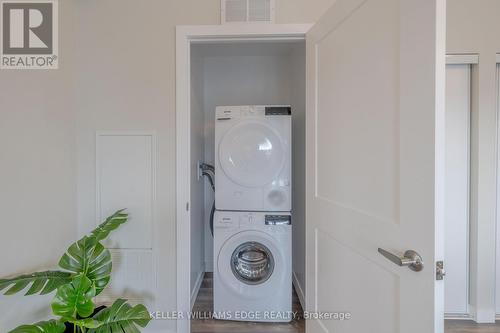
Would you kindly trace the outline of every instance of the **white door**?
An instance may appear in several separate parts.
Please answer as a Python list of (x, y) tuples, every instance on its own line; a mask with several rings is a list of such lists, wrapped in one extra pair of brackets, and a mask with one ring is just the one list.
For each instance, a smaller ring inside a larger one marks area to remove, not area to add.
[[(443, 259), (443, 202), (445, 63), (445, 0), (338, 0), (307, 35), (307, 119), (306, 167), (307, 193), (306, 310), (316, 312), (307, 323), (307, 332), (376, 333), (429, 333), (443, 331), (443, 281), (436, 281), (435, 262)], [(379, 247), (400, 256), (407, 250), (415, 250), (424, 260), (424, 269), (418, 272), (399, 266), (378, 253)], [(318, 316), (324, 313), (349, 313), (349, 320), (331, 320)]]

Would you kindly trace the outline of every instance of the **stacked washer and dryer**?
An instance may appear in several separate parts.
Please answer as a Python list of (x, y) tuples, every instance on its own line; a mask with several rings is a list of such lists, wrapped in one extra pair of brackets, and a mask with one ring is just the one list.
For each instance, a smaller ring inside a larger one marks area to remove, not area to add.
[(215, 194), (214, 241), (214, 316), (219, 319), (278, 322), (291, 320), (292, 301), (291, 194), (291, 106), (222, 106), (216, 108), (215, 131), (215, 171), (216, 175)]

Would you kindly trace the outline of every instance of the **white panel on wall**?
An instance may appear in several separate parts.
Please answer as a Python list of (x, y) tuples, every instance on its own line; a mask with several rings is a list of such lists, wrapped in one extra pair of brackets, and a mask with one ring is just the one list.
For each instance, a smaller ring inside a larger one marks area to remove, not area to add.
[(446, 72), (447, 77), (446, 86), (446, 150), (445, 207), (445, 267), (447, 274), (445, 281), (445, 314), (463, 315), (468, 313), (468, 294), (469, 276), (468, 272), (469, 246), (469, 211), (470, 137), (470, 65), (460, 64), (462, 65), (447, 65)]
[(126, 299), (133, 304), (139, 303), (150, 304), (154, 301), (154, 294), (155, 286), (154, 275), (152, 271), (153, 264), (152, 251), (148, 250), (110, 250), (113, 262), (113, 268), (111, 276), (111, 282), (108, 286), (98, 297), (98, 302), (109, 306), (112, 302), (118, 298), (122, 298)]
[(116, 133), (104, 132), (98, 132), (96, 139), (96, 171), (97, 224), (115, 211), (122, 208), (126, 208), (129, 214), (129, 221), (110, 236), (107, 246), (111, 248), (132, 249), (153, 249), (153, 211), (155, 175), (155, 159), (156, 151), (154, 134), (150, 133), (120, 132)]

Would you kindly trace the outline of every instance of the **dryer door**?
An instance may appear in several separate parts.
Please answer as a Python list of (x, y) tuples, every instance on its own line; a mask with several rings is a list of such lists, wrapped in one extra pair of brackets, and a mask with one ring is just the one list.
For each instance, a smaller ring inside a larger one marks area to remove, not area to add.
[(224, 173), (234, 182), (242, 186), (249, 187), (259, 187), (270, 183), (278, 176), (284, 165), (286, 156), (286, 151), (282, 140), (277, 132), (271, 127), (264, 123), (256, 121), (250, 121), (237, 124), (229, 130), (221, 140), (219, 148), (219, 157), (221, 166)]
[(251, 299), (256, 299), (272, 295), (274, 290), (279, 286), (284, 284), (287, 272), (286, 261), (282, 253), (278, 248), (276, 239), (266, 233), (258, 231), (245, 231), (236, 234), (226, 241), (220, 250), (217, 259), (217, 268), (222, 284), (230, 290), (239, 296)]

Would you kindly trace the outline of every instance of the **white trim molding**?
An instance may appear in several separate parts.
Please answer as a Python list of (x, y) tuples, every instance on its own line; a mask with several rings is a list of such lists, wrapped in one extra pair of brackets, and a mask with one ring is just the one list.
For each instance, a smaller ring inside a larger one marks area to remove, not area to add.
[(305, 298), (304, 289), (301, 285), (299, 281), (295, 272), (293, 272), (292, 277), (293, 286), (294, 286), (296, 292), (303, 310), (307, 309), (306, 308), (305, 305)]
[(151, 215), (154, 226), (155, 214), (156, 191), (157, 155), (156, 131), (146, 131), (124, 130), (122, 131), (96, 131), (95, 149), (96, 173), (96, 226), (102, 222), (103, 218), (101, 215), (101, 191), (100, 187), (101, 183), (100, 175), (99, 171), (101, 162), (99, 158), (100, 154), (99, 139), (106, 136), (145, 136), (151, 138), (151, 190)]
[[(181, 25), (176, 27), (177, 43), (178, 47), (180, 42), (181, 49), (176, 53), (184, 56), (189, 48), (189, 43), (194, 42), (207, 42), (205, 43), (231, 41), (240, 42), (251, 41), (258, 40), (256, 41), (288, 40), (292, 39), (299, 40), (304, 40), (306, 32), (311, 28), (312, 24), (265, 24), (237, 25), (211, 25), (185, 26)], [(187, 42), (187, 45), (182, 45)]]
[(499, 151), (500, 147), (500, 135), (499, 137), (500, 129), (500, 118), (499, 120), (500, 112), (500, 53), (496, 53), (496, 101), (497, 123), (497, 132), (496, 151), (497, 155), (496, 176), (497, 185), (496, 200), (496, 243), (495, 278), (495, 306), (496, 320), (500, 320), (500, 250), (500, 182), (499, 178), (500, 172), (500, 155)]
[[(190, 85), (190, 52), (192, 43), (267, 41), (305, 40), (307, 31), (311, 28), (312, 24), (275, 24), (264, 23), (260, 24), (231, 25), (176, 26), (176, 32), (176, 206), (177, 268), (177, 312), (186, 313), (190, 311), (191, 300), (190, 279), (190, 216), (189, 212), (190, 198), (190, 98), (191, 94)], [(177, 320), (177, 333), (190, 333), (190, 320)]]
[(196, 281), (190, 297), (191, 299), (190, 305), (192, 310), (199, 292), (202, 284), (205, 273), (205, 269), (203, 266), (202, 268), (196, 279)]
[(479, 62), (479, 55), (477, 54), (447, 54), (446, 57), (446, 63), (447, 65), (460, 64), (478, 64)]
[(445, 320), (473, 320), (473, 317), (469, 314), (446, 314), (446, 312), (444, 316)]
[(482, 52), (481, 54), (481, 66), (477, 66), (472, 83), (472, 116), (471, 121), (473, 134), (471, 144), (472, 160), (471, 175), (472, 183), (476, 185), (471, 188), (471, 222), (470, 233), (471, 237), (470, 308), (470, 313), (476, 323), (495, 323), (495, 270), (496, 262), (495, 258), (498, 194), (498, 112), (495, 102), (495, 97), (497, 86), (494, 72), (496, 56), (495, 52)]

